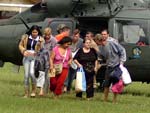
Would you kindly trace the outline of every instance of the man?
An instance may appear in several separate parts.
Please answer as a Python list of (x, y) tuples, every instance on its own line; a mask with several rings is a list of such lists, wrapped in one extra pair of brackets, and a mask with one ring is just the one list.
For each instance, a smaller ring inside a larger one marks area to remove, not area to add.
[(114, 38), (109, 36), (109, 31), (106, 29), (105, 29), (101, 31), (101, 37), (102, 35), (103, 39), (107, 39), (107, 41), (112, 41), (117, 42), (119, 41)]
[(70, 31), (71, 31), (69, 27), (63, 24), (60, 24), (57, 29), (57, 32), (60, 33), (55, 36), (55, 37), (58, 43), (63, 37), (67, 36), (70, 36)]
[[(109, 37), (109, 35), (108, 30), (103, 30), (101, 33), (101, 37), (99, 40), (100, 47), (99, 45), (100, 55), (101, 55), (105, 58), (107, 67), (106, 70), (105, 76), (104, 89), (104, 101), (107, 101), (108, 100), (109, 88), (112, 82), (113, 84), (119, 81), (117, 80), (120, 79), (121, 73), (119, 66), (120, 64), (124, 64), (124, 63), (126, 60), (126, 54), (125, 50), (116, 40), (111, 37)], [(117, 96), (117, 95), (118, 94), (114, 93), (113, 101), (115, 104)], [(117, 74), (112, 76), (112, 72), (118, 70)]]
[(63, 28), (67, 26), (64, 24), (59, 24), (57, 27), (57, 33), (60, 34), (61, 33)]

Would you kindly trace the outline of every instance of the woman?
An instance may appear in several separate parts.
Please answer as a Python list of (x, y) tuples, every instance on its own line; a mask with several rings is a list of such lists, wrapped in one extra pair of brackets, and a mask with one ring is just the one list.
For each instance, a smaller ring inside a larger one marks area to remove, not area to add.
[(43, 35), (45, 42), (43, 48), (40, 53), (46, 60), (45, 65), (45, 70), (44, 68), (45, 74), (45, 81), (43, 85), (43, 86), (40, 87), (40, 91), (39, 94), (40, 96), (44, 96), (44, 93), (48, 93), (49, 84), (50, 82), (49, 83), (48, 71), (50, 66), (49, 61), (50, 53), (55, 46), (56, 46), (57, 42), (54, 36), (52, 36), (52, 31), (50, 27), (46, 27), (44, 30)]
[[(93, 86), (94, 76), (97, 64), (97, 55), (95, 49), (91, 48), (90, 47), (91, 42), (90, 39), (86, 39), (88, 38), (84, 39), (83, 44), (84, 44), (83, 48), (79, 49), (79, 50), (76, 54), (74, 58), (75, 63), (79, 66), (77, 67), (83, 67), (83, 68), (85, 72), (86, 83), (87, 85), (86, 84), (87, 88), (86, 93), (87, 100), (93, 99), (92, 98), (94, 95), (94, 90)], [(76, 97), (78, 97), (82, 98), (82, 92), (78, 92), (77, 94), (76, 92)]]
[[(73, 32), (72, 41), (72, 45), (71, 43), (70, 48), (72, 53), (72, 57), (74, 57), (79, 48), (82, 48), (83, 44), (83, 39), (80, 38), (80, 30), (79, 29), (75, 29)], [(64, 90), (62, 91), (66, 92), (70, 92), (71, 86), (73, 79), (75, 79), (77, 69), (76, 68), (75, 70), (76, 66), (75, 64), (75, 68), (70, 67), (69, 70), (67, 79), (65, 81), (64, 86)]]
[(23, 97), (28, 97), (29, 95), (29, 78), (31, 78), (32, 86), (32, 88), (31, 97), (35, 97), (36, 93), (36, 79), (34, 73), (34, 66), (35, 56), (38, 51), (42, 48), (44, 41), (44, 40), (41, 36), (42, 34), (39, 27), (37, 25), (33, 25), (29, 31), (25, 34), (23, 35), (21, 40), (19, 44), (19, 49), (24, 57), (23, 59), (23, 63), (25, 72), (24, 78), (25, 92), (25, 96)]
[(54, 94), (55, 98), (56, 98), (60, 95), (62, 94), (62, 90), (64, 83), (65, 80), (68, 74), (69, 65), (71, 64), (72, 60), (71, 50), (70, 50), (69, 46), (71, 45), (72, 41), (73, 40), (69, 37), (67, 36), (65, 37), (58, 42), (59, 45), (55, 46), (57, 47), (54, 47), (51, 53), (50, 60), (50, 71), (53, 71), (55, 67), (54, 65), (57, 64), (61, 64), (62, 62), (62, 72), (54, 77), (51, 77), (50, 80), (50, 89)]

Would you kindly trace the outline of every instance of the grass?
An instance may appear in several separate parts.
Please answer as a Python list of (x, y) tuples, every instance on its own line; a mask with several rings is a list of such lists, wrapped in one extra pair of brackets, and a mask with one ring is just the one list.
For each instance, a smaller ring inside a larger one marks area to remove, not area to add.
[(28, 99), (23, 98), (24, 91), (23, 86), (23, 68), (22, 66), (19, 73), (14, 72), (12, 69), (13, 65), (9, 63), (5, 63), (7, 64), (2, 68), (0, 68), (0, 113), (136, 113), (149, 113), (150, 100), (149, 95), (150, 97), (150, 85), (145, 83), (143, 84), (138, 82), (134, 82), (130, 85), (126, 87), (125, 87), (123, 95), (119, 95), (117, 104), (112, 104), (111, 99), (112, 101), (112, 94), (110, 94), (109, 102), (103, 102), (102, 100), (103, 94), (99, 92), (96, 92), (95, 95), (94, 99), (91, 101), (86, 101), (85, 99), (81, 100), (76, 99), (75, 97), (75, 93), (73, 92), (70, 94), (63, 94), (61, 98), (56, 100), (52, 98), (52, 93), (47, 96), (42, 98), (38, 97), (34, 98), (26, 98)]

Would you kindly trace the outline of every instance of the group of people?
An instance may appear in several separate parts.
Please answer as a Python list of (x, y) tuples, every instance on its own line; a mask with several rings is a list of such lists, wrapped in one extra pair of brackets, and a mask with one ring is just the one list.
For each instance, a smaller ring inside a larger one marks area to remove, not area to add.
[[(24, 77), (24, 85), (25, 93), (24, 97), (30, 97), (28, 96), (35, 97), (36, 95), (36, 79), (34, 69), (35, 58), (38, 52), (42, 50), (47, 53), (47, 57), (45, 69), (45, 82), (39, 93), (40, 96), (42, 96), (46, 93), (48, 93), (48, 88), (54, 94), (54, 98), (58, 98), (63, 92), (69, 92), (71, 89), (71, 85), (73, 80), (76, 76), (77, 69), (83, 67), (85, 73), (86, 83), (86, 94), (87, 100), (91, 100), (94, 96), (94, 84), (96, 80), (95, 74), (98, 70), (98, 64), (99, 66), (98, 58), (104, 58), (106, 61), (106, 67), (104, 87), (104, 101), (108, 101), (109, 86), (110, 88), (111, 84), (115, 84), (119, 80), (114, 80), (111, 76), (112, 76), (112, 71), (118, 69), (120, 64), (124, 64), (126, 60), (126, 54), (125, 49), (121, 46), (117, 40), (109, 36), (109, 33), (107, 29), (105, 29), (95, 35), (91, 32), (87, 32), (83, 38), (80, 37), (80, 29), (75, 29), (71, 35), (70, 31), (71, 31), (69, 27), (61, 23), (58, 27), (58, 34), (55, 36), (52, 35), (52, 31), (49, 27), (44, 29), (42, 36), (42, 33), (37, 25), (33, 25), (27, 33), (23, 35), (21, 40), (19, 44), (19, 49), (24, 57), (23, 58), (23, 64), (25, 72)], [(56, 65), (62, 66), (61, 72), (54, 76), (49, 78), (48, 73), (54, 70)], [(82, 92), (76, 92), (76, 97), (82, 98)], [(117, 93), (114, 93), (113, 102), (116, 102)], [(31, 77), (32, 89), (30, 93), (30, 85), (29, 80)], [(76, 63), (74, 64), (78, 67), (76, 68), (72, 67), (72, 63)], [(120, 77), (118, 78), (121, 79), (120, 75), (116, 75)]]

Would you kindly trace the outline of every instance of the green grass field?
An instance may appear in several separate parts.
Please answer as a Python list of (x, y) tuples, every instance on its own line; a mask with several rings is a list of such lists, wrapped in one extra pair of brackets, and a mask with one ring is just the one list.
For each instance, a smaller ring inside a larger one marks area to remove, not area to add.
[(19, 73), (14, 72), (12, 68), (13, 66), (12, 64), (8, 63), (6, 63), (4, 67), (0, 69), (0, 113), (150, 113), (150, 108), (149, 110), (150, 104), (150, 85), (145, 83), (144, 84), (136, 82), (135, 82), (128, 86), (124, 88), (124, 93), (118, 97), (118, 103), (114, 104), (111, 102), (112, 98), (112, 94), (109, 95), (109, 102), (103, 102), (102, 99), (103, 94), (99, 92), (96, 92), (95, 95), (94, 99), (92, 101), (88, 101), (84, 99), (83, 100), (79, 100), (75, 98), (75, 93), (73, 92), (70, 94), (63, 94), (61, 98), (56, 100), (52, 98), (52, 93), (47, 96), (42, 98), (38, 97), (34, 98), (26, 98), (28, 99), (23, 98), (24, 91), (23, 86), (23, 68), (22, 66)]

